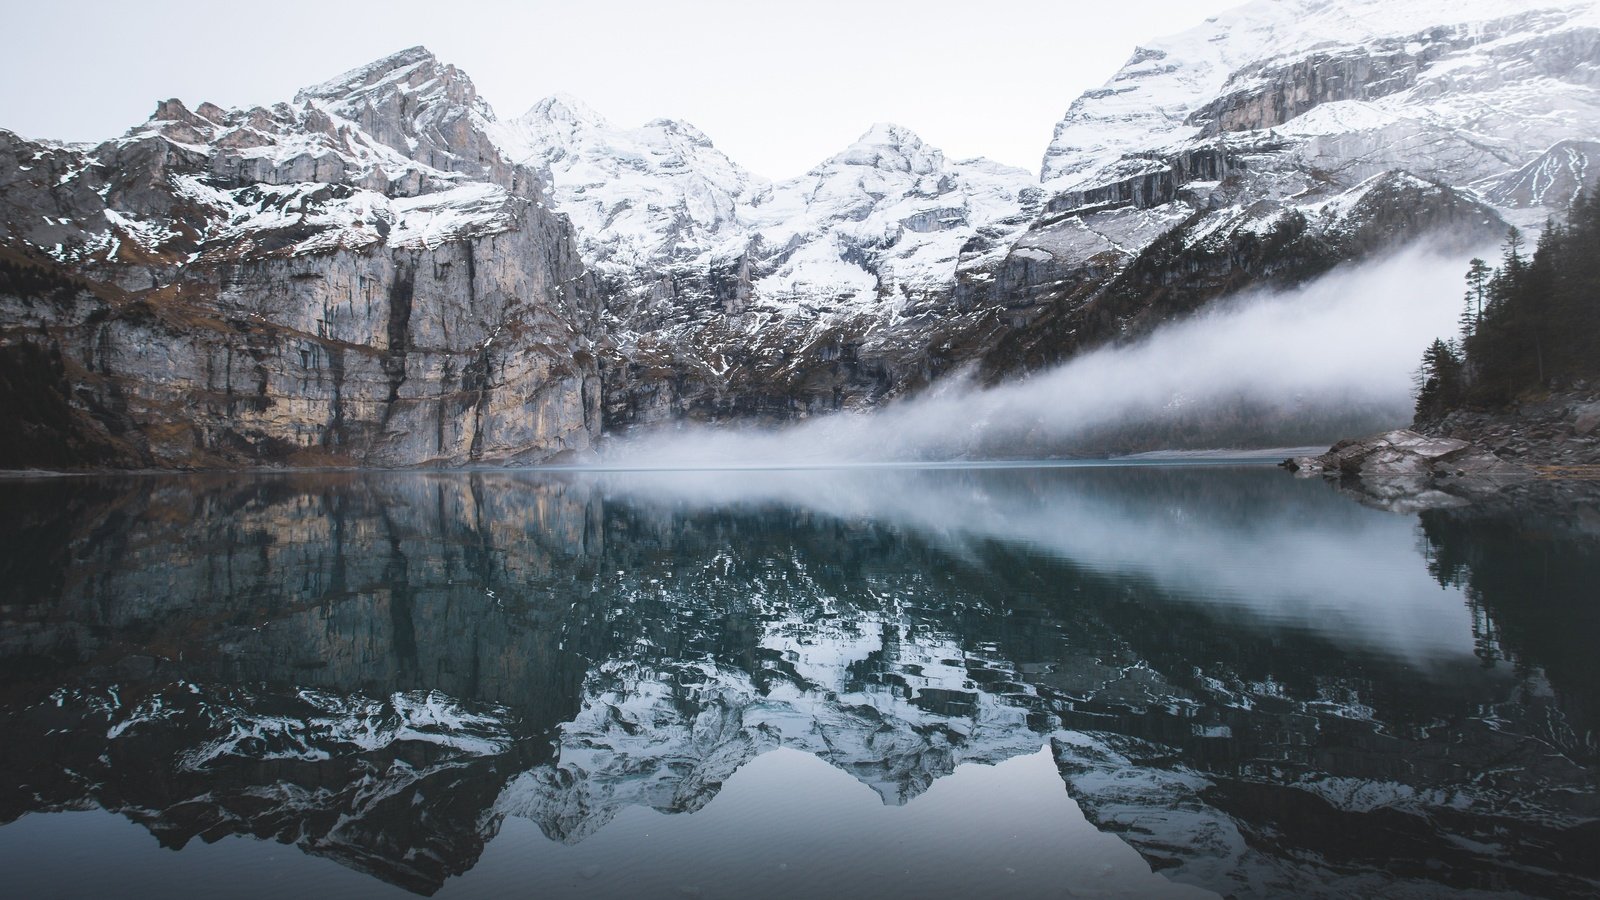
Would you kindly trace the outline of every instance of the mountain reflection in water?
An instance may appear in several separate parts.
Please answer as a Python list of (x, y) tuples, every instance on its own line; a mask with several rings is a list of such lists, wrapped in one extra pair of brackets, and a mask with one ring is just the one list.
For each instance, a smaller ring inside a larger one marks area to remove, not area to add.
[[(1148, 893), (1250, 895), (1588, 895), (1600, 888), (1598, 765), (1600, 525), (1592, 492), (1403, 516), (1366, 508), (1324, 486), (1259, 467), (1168, 467), (680, 473), (354, 473), (57, 479), (1, 482), (0, 565), (0, 880), (29, 893), (96, 867), (81, 848), (102, 846), (124, 892), (162, 893), (243, 867), (233, 835), (290, 843), (236, 890), (282, 891), (286, 872), (336, 892), (495, 893), (513, 884), (555, 895), (648, 895), (674, 886), (706, 896)], [(123, 851), (97, 808), (133, 821), (180, 854)], [(876, 793), (869, 814), (846, 776)]]

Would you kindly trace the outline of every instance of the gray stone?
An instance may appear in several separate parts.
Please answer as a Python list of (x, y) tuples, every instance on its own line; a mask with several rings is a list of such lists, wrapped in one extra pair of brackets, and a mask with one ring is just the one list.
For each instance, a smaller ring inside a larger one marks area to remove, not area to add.
[(1480, 447), (1459, 439), (1431, 436), (1401, 428), (1357, 440), (1342, 441), (1319, 457), (1304, 457), (1286, 461), (1285, 467), (1305, 476), (1320, 474), (1337, 480), (1364, 501), (1397, 512), (1460, 504), (1465, 496), (1488, 493), (1533, 477), (1533, 470), (1502, 459)]
[(1580, 436), (1589, 436), (1600, 428), (1600, 403), (1578, 408), (1572, 426), (1573, 433)]

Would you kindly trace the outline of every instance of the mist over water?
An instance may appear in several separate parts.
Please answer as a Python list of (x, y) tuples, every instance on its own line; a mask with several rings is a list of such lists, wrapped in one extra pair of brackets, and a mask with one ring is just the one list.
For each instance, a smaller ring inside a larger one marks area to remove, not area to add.
[(661, 516), (685, 516), (718, 511), (760, 515), (776, 509), (809, 511), (833, 522), (875, 521), (923, 541), (981, 571), (988, 547), (1013, 546), (1093, 571), (1137, 574), (1177, 596), (1198, 598), (1205, 607), (1292, 628), (1361, 640), (1369, 648), (1425, 666), (1431, 661), (1469, 657), (1474, 646), (1457, 589), (1443, 590), (1416, 559), (1414, 520), (1361, 506), (1321, 485), (1283, 477), (1269, 467), (1192, 465), (1179, 462), (1163, 465), (971, 469), (845, 468), (821, 471), (750, 470), (601, 473), (592, 482), (606, 498)]
[[(1466, 256), (1419, 246), (1375, 262), (1340, 268), (1304, 286), (1284, 292), (1251, 291), (1212, 305), (1206, 312), (1166, 326), (1131, 344), (1092, 351), (1047, 372), (987, 390), (957, 376), (922, 394), (866, 412), (845, 412), (775, 428), (693, 426), (635, 436), (610, 445), (602, 456), (607, 465), (656, 467), (799, 465), (967, 459), (1058, 452), (1090, 436), (1183, 423), (1205, 434), (1207, 420), (1221, 420), (1240, 411), (1303, 423), (1358, 420), (1371, 426), (1405, 424), (1412, 414), (1412, 377), (1422, 350), (1435, 337), (1453, 332)], [(1238, 429), (1209, 446), (1273, 446), (1278, 433), (1239, 437)], [(1290, 439), (1317, 443), (1339, 437), (1338, 428), (1301, 424)]]

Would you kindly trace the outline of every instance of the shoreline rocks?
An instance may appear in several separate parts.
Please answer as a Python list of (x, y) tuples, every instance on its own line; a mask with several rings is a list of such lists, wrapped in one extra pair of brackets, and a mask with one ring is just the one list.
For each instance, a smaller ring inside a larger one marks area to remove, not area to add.
[(1398, 512), (1464, 504), (1474, 497), (1496, 492), (1505, 486), (1534, 478), (1537, 473), (1527, 466), (1503, 459), (1481, 446), (1460, 439), (1428, 435), (1407, 429), (1397, 429), (1364, 438), (1340, 441), (1322, 455), (1290, 458), (1279, 464), (1300, 477), (1326, 476), (1364, 500)]

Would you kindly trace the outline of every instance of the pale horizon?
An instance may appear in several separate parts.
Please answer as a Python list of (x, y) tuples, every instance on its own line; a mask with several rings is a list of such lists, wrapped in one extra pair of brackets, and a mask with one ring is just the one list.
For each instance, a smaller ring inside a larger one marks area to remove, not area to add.
[(580, 99), (618, 126), (632, 127), (660, 117), (691, 122), (738, 164), (769, 179), (793, 178), (846, 147), (878, 121), (909, 128), (953, 159), (984, 157), (1036, 173), (1054, 127), (1079, 93), (1105, 83), (1139, 45), (1197, 25), (1238, 0), (1135, 0), (1116, 9), (1028, 0), (999, 4), (979, 18), (950, 3), (877, 2), (865, 7), (831, 0), (752, 14), (748, 5), (713, 0), (672, 6), (630, 2), (576, 8), (573, 4), (472, 2), (440, 7), (409, 0), (376, 7), (315, 4), (300, 0), (277, 4), (271, 21), (252, 21), (192, 0), (138, 6), (85, 2), (13, 9), (0, 66), (10, 84), (31, 86), (0, 97), (0, 127), (33, 139), (99, 143), (148, 119), (157, 102), (173, 96), (193, 107), (207, 101), (232, 109), (290, 100), (298, 90), (417, 44), (465, 72), (501, 120), (518, 117), (543, 97), (564, 92)]

